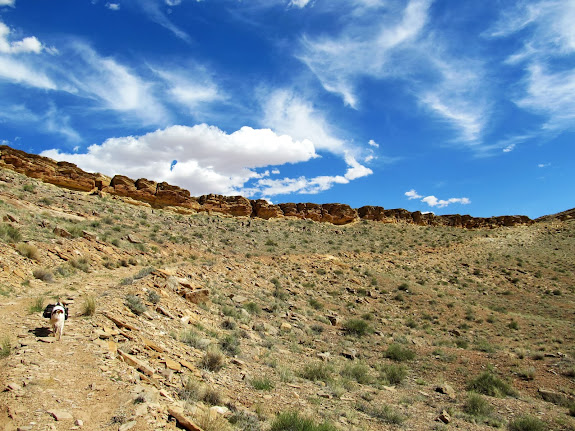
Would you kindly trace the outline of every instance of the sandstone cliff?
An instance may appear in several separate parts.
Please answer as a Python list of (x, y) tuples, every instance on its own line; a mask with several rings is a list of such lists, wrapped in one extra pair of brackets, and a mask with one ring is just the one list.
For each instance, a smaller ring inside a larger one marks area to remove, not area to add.
[(198, 212), (214, 212), (234, 216), (254, 217), (266, 219), (290, 217), (340, 225), (346, 224), (359, 220), (367, 220), (388, 223), (405, 222), (419, 225), (460, 227), (469, 229), (478, 228), (490, 228), (534, 223), (528, 216), (505, 216), (481, 218), (458, 214), (437, 216), (431, 213), (411, 212), (404, 209), (387, 209), (377, 206), (365, 206), (355, 210), (346, 204), (284, 203), (275, 205), (263, 200), (250, 200), (241, 196), (225, 196), (212, 194), (195, 197), (191, 196), (189, 191), (165, 182), (158, 183), (142, 178), (135, 180), (119, 174), (111, 178), (98, 173), (88, 173), (69, 162), (57, 162), (49, 158), (31, 154), (3, 145), (0, 148), (0, 167), (12, 170), (54, 185), (87, 192), (106, 193), (129, 198), (146, 203), (155, 208), (172, 207), (179, 207)]

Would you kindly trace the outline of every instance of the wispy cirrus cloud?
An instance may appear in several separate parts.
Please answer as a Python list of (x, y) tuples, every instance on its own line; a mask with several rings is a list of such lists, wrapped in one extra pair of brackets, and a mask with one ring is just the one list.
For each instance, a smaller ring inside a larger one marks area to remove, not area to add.
[(413, 189), (403, 194), (410, 200), (416, 199), (432, 207), (442, 208), (452, 204), (459, 204), (466, 205), (471, 203), (470, 199), (466, 197), (460, 198), (439, 199), (433, 195), (428, 196), (424, 196), (420, 195)]
[(358, 109), (361, 105), (359, 87), (363, 79), (375, 79), (384, 82), (402, 82), (408, 94), (416, 100), (423, 109), (453, 129), (458, 136), (454, 141), (470, 146), (481, 144), (484, 131), (491, 113), (487, 97), (485, 74), (481, 60), (450, 54), (447, 38), (440, 38), (430, 19), (430, 9), (434, 0), (411, 0), (404, 2), (356, 1), (348, 23), (339, 34), (303, 38), (301, 51), (297, 55), (319, 79), (325, 89), (341, 96), (346, 105)]
[(575, 69), (573, 65), (573, 55), (575, 51), (575, 0), (544, 0), (531, 2), (524, 1), (504, 11), (499, 20), (485, 35), (494, 38), (510, 37), (520, 32), (524, 34), (522, 47), (506, 59), (509, 65), (521, 65), (525, 71), (522, 83), (522, 93), (515, 97), (515, 102), (519, 107), (542, 115), (548, 119), (541, 126), (544, 131), (560, 131), (573, 128), (575, 117), (575, 104), (573, 96), (575, 89)]

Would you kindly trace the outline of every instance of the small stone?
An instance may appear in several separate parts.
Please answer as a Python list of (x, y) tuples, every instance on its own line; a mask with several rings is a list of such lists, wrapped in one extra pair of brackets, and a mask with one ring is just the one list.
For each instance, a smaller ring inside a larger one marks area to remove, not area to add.
[(77, 419), (74, 423), (75, 425), (79, 427), (83, 427), (84, 423), (83, 420), (79, 419)]
[(441, 385), (437, 387), (436, 387), (435, 391), (439, 393), (447, 395), (450, 399), (455, 399), (456, 395), (455, 391), (451, 385), (445, 383)]
[(180, 363), (173, 360), (169, 358), (166, 358), (164, 362), (165, 362), (167, 368), (174, 371), (181, 371), (182, 367)]
[(290, 331), (292, 327), (293, 326), (286, 322), (282, 322), (282, 324), (280, 326), (280, 330), (283, 331)]
[(443, 410), (441, 414), (438, 416), (437, 420), (447, 424), (451, 422), (451, 418), (449, 414), (444, 410)]
[(73, 418), (72, 414), (66, 411), (60, 410), (49, 410), (48, 413), (52, 416), (53, 416), (56, 421), (68, 420), (72, 420)]
[(8, 391), (20, 391), (22, 390), (22, 386), (19, 385), (19, 384), (12, 382), (13, 383), (8, 383), (5, 390)]

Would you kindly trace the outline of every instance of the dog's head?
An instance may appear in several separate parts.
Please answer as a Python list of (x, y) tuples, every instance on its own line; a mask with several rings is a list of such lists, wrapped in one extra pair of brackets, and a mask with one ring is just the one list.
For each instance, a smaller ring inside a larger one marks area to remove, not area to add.
[(52, 310), (51, 316), (58, 316), (60, 315), (65, 316), (65, 310), (64, 306), (59, 303), (57, 303)]

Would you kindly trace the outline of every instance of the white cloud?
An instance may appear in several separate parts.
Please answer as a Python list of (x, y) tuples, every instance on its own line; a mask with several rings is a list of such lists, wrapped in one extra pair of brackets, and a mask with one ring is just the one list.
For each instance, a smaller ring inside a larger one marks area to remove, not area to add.
[(191, 66), (185, 71), (174, 68), (172, 70), (160, 69), (153, 69), (156, 74), (163, 80), (168, 89), (167, 93), (175, 102), (188, 108), (191, 113), (197, 113), (202, 107), (209, 103), (224, 100), (225, 97), (204, 68), (195, 66)]
[(465, 197), (461, 198), (450, 198), (446, 200), (438, 198), (432, 195), (424, 197), (420, 195), (413, 189), (405, 193), (409, 200), (418, 199), (430, 206), (435, 207), (442, 208), (455, 203), (466, 205), (472, 203), (469, 199)]
[(4, 79), (22, 85), (53, 90), (57, 89), (57, 84), (50, 78), (40, 70), (36, 69), (33, 64), (29, 65), (27, 61), (8, 57), (0, 56), (0, 79)]
[(310, 2), (312, 0), (291, 0), (288, 6), (293, 7), (303, 8), (307, 6)]
[(508, 64), (513, 65), (524, 63), (525, 77), (522, 82), (524, 86), (523, 94), (515, 98), (515, 103), (522, 108), (542, 115), (548, 118), (542, 129), (559, 130), (572, 129), (575, 118), (575, 102), (571, 96), (575, 90), (575, 70), (562, 64), (565, 60), (570, 61), (575, 51), (575, 0), (544, 0), (531, 2), (520, 2), (517, 6), (504, 11), (499, 21), (487, 34), (492, 37), (506, 37), (522, 32), (523, 47), (508, 58)]
[[(255, 129), (244, 127), (230, 135), (215, 127), (202, 124), (192, 127), (174, 126), (136, 137), (110, 138), (100, 145), (91, 145), (86, 154), (68, 154), (53, 150), (45, 151), (43, 155), (59, 160), (65, 160), (75, 163), (85, 170), (112, 175), (120, 173), (135, 178), (144, 177), (158, 181), (166, 181), (187, 188), (195, 195), (210, 193), (233, 194), (240, 193), (248, 181), (263, 177), (254, 169), (269, 166), (304, 162), (316, 157), (314, 145), (308, 140), (298, 141), (286, 135), (278, 135), (268, 129)], [(172, 167), (173, 160), (178, 162)]]
[(511, 144), (501, 150), (505, 153), (507, 153), (513, 151), (515, 148), (516, 144)]
[(325, 150), (335, 154), (343, 155), (347, 149), (345, 141), (335, 136), (330, 126), (324, 116), (314, 108), (312, 104), (291, 92), (287, 90), (276, 90), (269, 95), (266, 93), (265, 100), (263, 100), (264, 117), (261, 123), (279, 133), (288, 134), (296, 139), (309, 139), (319, 151)]
[(152, 83), (145, 81), (133, 71), (126, 66), (119, 63), (113, 58), (101, 56), (88, 45), (81, 43), (75, 43), (67, 65), (62, 63), (61, 67), (66, 70), (66, 76), (62, 78), (70, 81), (67, 90), (80, 96), (94, 98), (107, 109), (126, 112), (135, 115), (148, 124), (158, 124), (163, 122), (167, 119), (168, 115), (163, 105), (154, 94)]
[(385, 10), (385, 14), (374, 14), (370, 7), (366, 13), (372, 14), (369, 19), (351, 19), (338, 37), (308, 38), (303, 39), (303, 52), (297, 56), (314, 72), (326, 90), (339, 94), (347, 105), (356, 108), (359, 103), (355, 90), (355, 82), (358, 78), (369, 76), (381, 79), (395, 74), (396, 68), (391, 60), (393, 55), (406, 44), (418, 37), (427, 22), (427, 13), (431, 0), (410, 0), (404, 9)]
[(409, 190), (411, 191), (405, 192), (405, 196), (407, 196), (409, 200), (422, 198), (424, 197), (420, 195), (413, 189)]
[(551, 166), (551, 163), (541, 163), (537, 165), (539, 169), (540, 168), (545, 168)]
[(19, 41), (9, 42), (9, 36), (11, 32), (10, 28), (2, 22), (0, 22), (0, 53), (10, 54), (31, 53), (39, 54), (42, 50), (43, 46), (35, 36), (26, 37)]
[(162, 9), (162, 5), (166, 4), (173, 6), (180, 3), (176, 1), (172, 1), (173, 5), (155, 0), (139, 0), (136, 3), (150, 19), (165, 28), (171, 32), (177, 37), (189, 43), (191, 40), (188, 34), (173, 23), (167, 16)]
[(116, 11), (120, 10), (120, 4), (118, 3), (106, 3), (106, 7), (111, 10)]
[(15, 0), (0, 0), (0, 6), (9, 6), (14, 7)]
[(379, 144), (377, 144), (372, 138), (370, 141), (369, 139), (368, 145), (372, 146), (373, 147), (379, 148)]
[(536, 63), (528, 67), (528, 75), (526, 79), (526, 94), (521, 98), (516, 100), (517, 106), (543, 114), (549, 118), (543, 128), (550, 129), (560, 129), (573, 128), (575, 124), (575, 99), (573, 96), (575, 93), (575, 70), (569, 70), (558, 72), (551, 72), (541, 65)]

